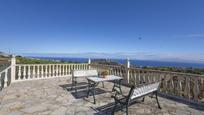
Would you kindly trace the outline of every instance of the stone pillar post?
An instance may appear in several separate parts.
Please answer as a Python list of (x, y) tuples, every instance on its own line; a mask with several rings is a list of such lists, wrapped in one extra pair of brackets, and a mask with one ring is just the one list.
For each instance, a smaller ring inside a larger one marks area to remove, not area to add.
[(88, 62), (88, 69), (91, 69), (91, 59), (89, 57)]
[(127, 58), (126, 63), (126, 75), (128, 83), (129, 83), (129, 77), (130, 77), (129, 73), (130, 63), (129, 58)]
[(11, 62), (11, 83), (15, 81), (16, 71), (16, 59), (14, 55), (12, 55)]

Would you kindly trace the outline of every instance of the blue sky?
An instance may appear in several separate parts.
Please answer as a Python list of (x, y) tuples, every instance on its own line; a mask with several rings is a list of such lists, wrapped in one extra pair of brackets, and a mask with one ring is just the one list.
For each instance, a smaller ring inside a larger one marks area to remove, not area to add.
[(9, 52), (17, 54), (32, 55), (46, 54), (49, 55), (55, 54), (80, 56), (85, 57), (95, 57), (126, 58), (126, 57), (138, 59), (155, 60), (185, 61), (194, 62), (204, 62), (204, 14), (204, 0), (136, 0), (132, 1), (126, 0), (0, 0), (0, 51)]

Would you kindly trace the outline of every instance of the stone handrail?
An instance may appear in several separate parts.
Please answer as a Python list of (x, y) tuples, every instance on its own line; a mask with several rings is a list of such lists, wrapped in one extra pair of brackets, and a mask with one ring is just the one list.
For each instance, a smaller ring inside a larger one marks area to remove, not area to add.
[(0, 89), (4, 88), (2, 87), (7, 87), (9, 83), (8, 80), (9, 82), (9, 76), (11, 71), (9, 70), (11, 70), (11, 66), (7, 67), (7, 68), (0, 72)]
[(72, 70), (84, 70), (89, 68), (87, 67), (89, 67), (87, 63), (81, 63), (79, 64), (16, 64), (16, 73), (14, 82), (20, 81), (31, 80), (40, 79), (44, 79), (56, 77), (61, 77), (70, 76)]
[(91, 67), (101, 71), (105, 69), (107, 69), (111, 72), (109, 73), (112, 74), (117, 75), (123, 77), (126, 81), (127, 79), (128, 83), (135, 85), (139, 84), (141, 81), (144, 82), (151, 82), (160, 80), (162, 81), (161, 85), (160, 92), (171, 95), (184, 98), (190, 100), (192, 100), (200, 102), (204, 102), (204, 76), (202, 75), (190, 74), (186, 73), (174, 72), (163, 71), (155, 70), (144, 69), (132, 67), (128, 67), (130, 68), (120, 65), (112, 65), (92, 64)]

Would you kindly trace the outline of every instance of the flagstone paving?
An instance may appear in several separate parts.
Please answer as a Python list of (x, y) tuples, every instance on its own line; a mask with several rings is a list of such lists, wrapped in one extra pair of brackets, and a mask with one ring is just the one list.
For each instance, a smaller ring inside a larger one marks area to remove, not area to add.
[[(108, 82), (105, 83), (105, 88), (102, 88), (102, 85), (100, 83), (96, 91), (97, 96), (96, 97), (96, 104), (93, 104), (93, 99), (90, 95), (88, 99), (86, 96), (86, 88), (85, 86), (78, 90), (78, 93), (76, 93), (70, 89), (71, 80), (70, 77), (65, 78), (55, 78), (44, 80), (37, 80), (20, 82), (11, 84), (9, 87), (3, 89), (0, 93), (0, 115), (94, 115), (105, 115), (111, 113), (111, 107), (114, 101), (111, 97), (112, 93), (111, 94), (111, 89), (113, 84)], [(162, 109), (158, 109), (156, 104), (156, 100), (151, 98), (147, 97), (144, 102), (139, 102), (130, 106), (129, 109), (129, 114), (132, 115), (175, 115), (204, 115), (204, 111), (191, 106), (176, 102), (165, 98), (159, 97), (159, 99)], [(114, 114), (121, 115), (126, 114), (122, 111), (118, 111)], [(127, 93), (128, 91), (127, 87), (122, 87), (124, 93)]]

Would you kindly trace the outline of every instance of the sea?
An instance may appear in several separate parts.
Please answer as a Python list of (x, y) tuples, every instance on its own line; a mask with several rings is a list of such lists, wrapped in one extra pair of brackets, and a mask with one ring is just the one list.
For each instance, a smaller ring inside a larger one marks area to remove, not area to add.
[[(195, 63), (179, 62), (170, 62), (160, 61), (144, 60), (130, 60), (130, 64), (133, 65), (140, 67), (148, 66), (151, 67), (174, 67), (189, 68), (193, 68), (204, 69), (204, 63)], [(88, 58), (79, 58), (63, 57), (28, 57), (31, 58), (42, 59), (58, 61), (76, 62), (78, 62), (83, 63), (88, 62)], [(126, 63), (126, 59), (107, 59), (112, 61), (115, 62), (116, 62), (120, 64), (124, 64)]]

